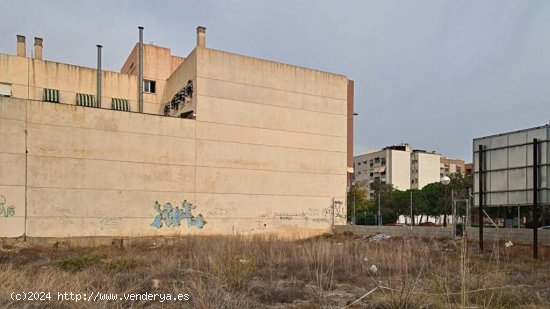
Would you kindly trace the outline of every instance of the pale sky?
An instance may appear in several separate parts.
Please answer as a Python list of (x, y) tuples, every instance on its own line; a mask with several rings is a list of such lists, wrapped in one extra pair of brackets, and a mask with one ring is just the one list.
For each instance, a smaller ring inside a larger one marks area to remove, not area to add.
[(550, 0), (502, 1), (458, 1), (452, 0), (412, 1), (150, 1), (20, 1), (2, 0), (0, 4), (0, 53), (16, 54), (15, 35), (20, 34), (27, 36), (27, 53), (32, 49), (34, 35), (44, 39), (44, 59), (94, 67), (96, 62), (96, 44), (103, 44), (103, 69), (118, 71), (138, 38), (137, 25), (145, 26), (144, 41), (171, 48), (174, 55), (186, 56), (196, 44), (195, 29), (198, 25), (207, 26), (207, 47), (346, 75), (355, 81), (355, 108), (357, 113), (355, 129), (355, 154), (364, 153), (366, 149), (406, 142), (419, 149), (434, 150), (450, 157), (471, 161), (472, 138), (547, 124), (550, 119)]

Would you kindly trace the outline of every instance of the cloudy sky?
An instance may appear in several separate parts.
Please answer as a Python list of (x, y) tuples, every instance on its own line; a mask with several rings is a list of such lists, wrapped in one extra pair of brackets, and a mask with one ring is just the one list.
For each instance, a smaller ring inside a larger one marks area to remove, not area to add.
[(0, 52), (15, 54), (15, 34), (26, 34), (29, 51), (34, 36), (44, 38), (44, 59), (95, 67), (96, 44), (103, 44), (104, 69), (118, 71), (137, 38), (137, 25), (145, 26), (144, 42), (172, 48), (174, 54), (186, 56), (195, 45), (195, 28), (199, 25), (207, 27), (207, 47), (343, 74), (355, 81), (356, 122), (355, 153), (388, 145), (407, 142), (420, 149), (435, 150), (448, 156), (471, 160), (472, 138), (546, 124), (550, 119), (550, 1), (539, 0), (511, 1), (498, 0), (470, 1), (439, 0), (429, 1), (258, 1), (20, 1), (2, 0), (0, 4)]

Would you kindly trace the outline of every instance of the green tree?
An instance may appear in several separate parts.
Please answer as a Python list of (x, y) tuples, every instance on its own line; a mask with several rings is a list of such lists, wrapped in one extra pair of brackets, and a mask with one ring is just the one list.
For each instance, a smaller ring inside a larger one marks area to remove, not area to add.
[(447, 205), (447, 212), (450, 213), (452, 208), (452, 191), (454, 194), (454, 199), (465, 199), (469, 198), (469, 189), (473, 187), (473, 178), (470, 176), (464, 177), (461, 173), (456, 173), (449, 176), (451, 180), (447, 188), (447, 200), (445, 200), (445, 186), (438, 181), (438, 182), (431, 183), (425, 186), (421, 189), (422, 201), (420, 208), (422, 211), (422, 215), (433, 216), (439, 216), (445, 212), (445, 205)]
[(378, 207), (378, 199), (380, 199), (380, 204), (381, 214), (383, 219), (382, 222), (385, 223), (393, 223), (397, 220), (398, 214), (398, 209), (393, 205), (393, 201), (392, 192), (395, 190), (391, 184), (382, 183), (379, 179), (375, 179), (370, 185), (370, 189), (374, 194), (374, 201), (368, 205), (374, 209), (371, 210), (377, 213)]
[(449, 176), (451, 181), (449, 185), (449, 190), (453, 191), (455, 195), (455, 198), (462, 199), (467, 199), (469, 196), (469, 189), (473, 187), (473, 180), (472, 176), (464, 176), (460, 173), (454, 173)]
[(409, 211), (410, 207), (409, 199), (410, 195), (410, 194), (409, 190), (405, 191), (397, 190), (393, 190), (391, 193), (391, 206), (389, 209), (393, 215), (397, 216), (402, 215), (407, 215)]
[[(414, 221), (415, 216), (419, 215), (421, 216), (419, 219), (418, 223), (422, 222), (423, 216), (426, 212), (428, 207), (427, 205), (427, 201), (424, 190), (414, 189), (410, 189), (412, 190), (408, 190), (409, 194), (412, 192), (412, 201), (413, 205), (412, 209), (413, 215), (413, 220), (412, 225), (416, 224)], [(409, 211), (408, 215), (410, 215), (410, 208)]]
[(440, 182), (435, 182), (427, 185), (422, 188), (422, 190), (425, 200), (424, 214), (428, 216), (438, 216), (443, 213), (443, 209), (444, 187)]
[(361, 189), (358, 185), (352, 185), (349, 190), (347, 196), (348, 205), (347, 210), (347, 215), (348, 221), (352, 221), (354, 207), (356, 215), (359, 213), (364, 213), (367, 208), (367, 201), (368, 201), (365, 190)]
[[(406, 217), (411, 217), (411, 194), (412, 196), (412, 216), (425, 214), (427, 206), (427, 204), (424, 192), (422, 190), (414, 189), (410, 189), (405, 191), (397, 190), (393, 190), (391, 193), (391, 201), (392, 205), (390, 208), (396, 216), (402, 215)], [(410, 222), (413, 224), (415, 222)]]

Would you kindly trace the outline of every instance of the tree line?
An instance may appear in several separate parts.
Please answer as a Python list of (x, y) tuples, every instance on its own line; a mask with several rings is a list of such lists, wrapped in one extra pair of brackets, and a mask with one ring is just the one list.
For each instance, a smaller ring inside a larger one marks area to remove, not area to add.
[(380, 210), (382, 218), (382, 223), (395, 223), (400, 215), (410, 217), (410, 199), (412, 193), (413, 209), (413, 218), (417, 217), (418, 220), (412, 224), (417, 224), (426, 221), (428, 216), (439, 216), (445, 213), (445, 207), (447, 207), (447, 213), (451, 214), (452, 205), (451, 198), (452, 191), (455, 199), (465, 199), (469, 198), (469, 190), (473, 185), (473, 180), (472, 176), (464, 176), (459, 173), (449, 175), (451, 181), (447, 187), (447, 194), (445, 194), (445, 186), (440, 182), (434, 182), (427, 185), (420, 189), (409, 189), (404, 191), (394, 187), (390, 184), (383, 183), (378, 179), (369, 184), (370, 191), (373, 192), (373, 198), (369, 199), (365, 190), (361, 189), (361, 184), (353, 184), (348, 193), (348, 220), (352, 222), (353, 216), (353, 206), (355, 203), (355, 218), (356, 224), (377, 224), (378, 205), (380, 204)]

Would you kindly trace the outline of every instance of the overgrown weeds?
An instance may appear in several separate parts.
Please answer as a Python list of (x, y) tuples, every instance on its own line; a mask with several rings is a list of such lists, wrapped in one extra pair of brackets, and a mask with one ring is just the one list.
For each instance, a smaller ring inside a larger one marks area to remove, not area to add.
[[(195, 308), (240, 308), (289, 307), (303, 308), (342, 307), (353, 302), (374, 289), (372, 293), (354, 304), (352, 308), (446, 308), (450, 307), (513, 308), (519, 307), (550, 308), (550, 275), (547, 271), (550, 265), (550, 251), (546, 246), (541, 248), (539, 261), (531, 259), (527, 246), (515, 246), (505, 248), (503, 243), (495, 243), (491, 251), (481, 255), (476, 250), (476, 243), (450, 239), (393, 238), (376, 242), (350, 236), (336, 235), (296, 241), (281, 240), (270, 237), (186, 237), (174, 240), (171, 245), (134, 245), (121, 250), (113, 247), (56, 249), (36, 247), (19, 250), (12, 248), (0, 251), (0, 307), (21, 307), (27, 304), (10, 300), (9, 293), (20, 291), (40, 291), (86, 293), (188, 293), (191, 298), (183, 305)], [(178, 308), (182, 306), (182, 302), (130, 301), (91, 303), (52, 300), (46, 303), (34, 305), (51, 308), (142, 307)]]
[(59, 261), (55, 264), (61, 269), (67, 271), (80, 271), (86, 268), (101, 264), (103, 259), (97, 255), (85, 255), (83, 256), (79, 256), (67, 258)]

